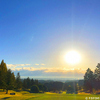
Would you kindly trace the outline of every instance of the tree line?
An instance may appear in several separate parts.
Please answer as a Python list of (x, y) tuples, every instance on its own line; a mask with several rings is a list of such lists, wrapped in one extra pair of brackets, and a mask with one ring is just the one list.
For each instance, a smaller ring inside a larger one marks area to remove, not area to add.
[(84, 76), (84, 80), (81, 80), (77, 82), (66, 82), (68, 83), (59, 82), (55, 81), (57, 82), (47, 82), (43, 84), (39, 83), (39, 81), (35, 79), (34, 81), (33, 77), (31, 80), (29, 77), (22, 80), (20, 77), (20, 73), (18, 72), (15, 78), (14, 72), (11, 71), (11, 69), (7, 69), (6, 63), (5, 63), (3, 59), (0, 64), (0, 89), (6, 90), (6, 93), (8, 93), (8, 90), (17, 89), (30, 90), (32, 92), (36, 93), (40, 92), (51, 91), (55, 92), (58, 91), (67, 91), (69, 93), (77, 93), (78, 91), (79, 90), (84, 89), (84, 90), (89, 92), (92, 93), (93, 93), (94, 90), (96, 90), (100, 89), (100, 64), (99, 62), (94, 71), (94, 72), (89, 68), (87, 69), (85, 74)]
[(52, 82), (46, 83), (43, 85), (47, 86), (49, 92), (50, 91), (55, 92), (66, 91), (68, 93), (77, 93), (78, 91), (78, 87), (79, 87), (77, 82), (67, 82), (65, 83), (57, 81), (56, 82)]
[(89, 68), (87, 69), (85, 74), (84, 77), (84, 88), (85, 90), (91, 92), (89, 93), (93, 93), (93, 90), (99, 90), (100, 88), (100, 63), (98, 63), (94, 71), (94, 72)]
[(59, 82), (55, 81), (57, 82), (49, 82), (42, 84), (38, 82), (39, 81), (35, 79), (34, 81), (33, 77), (31, 80), (29, 77), (24, 79), (21, 79), (19, 71), (16, 76), (15, 78), (14, 72), (11, 71), (11, 69), (7, 69), (6, 63), (4, 63), (4, 60), (2, 60), (0, 66), (0, 89), (6, 90), (6, 93), (8, 93), (8, 90), (16, 89), (31, 90), (31, 92), (38, 93), (38, 92), (53, 91), (53, 92), (60, 91), (64, 91), (66, 90), (72, 92), (79, 90), (77, 88), (77, 83), (72, 84), (74, 83), (73, 82), (71, 83), (67, 83)]
[(4, 63), (4, 60), (2, 60), (0, 66), (0, 88), (4, 90), (5, 88), (7, 94), (9, 89), (13, 89), (15, 85), (15, 76), (13, 72), (12, 73), (11, 69), (7, 69), (6, 63)]
[(38, 80), (35, 79), (34, 81), (33, 78), (31, 80), (29, 77), (23, 80), (21, 80), (20, 75), (20, 73), (18, 72), (16, 77), (15, 78), (14, 72), (11, 71), (11, 69), (7, 69), (6, 62), (5, 64), (3, 59), (0, 64), (0, 89), (6, 90), (6, 93), (8, 93), (8, 90), (17, 89), (25, 89), (23, 90), (27, 89), (31, 89), (32, 91), (30, 92), (36, 92), (43, 91), (41, 92), (48, 91), (47, 87), (39, 83)]

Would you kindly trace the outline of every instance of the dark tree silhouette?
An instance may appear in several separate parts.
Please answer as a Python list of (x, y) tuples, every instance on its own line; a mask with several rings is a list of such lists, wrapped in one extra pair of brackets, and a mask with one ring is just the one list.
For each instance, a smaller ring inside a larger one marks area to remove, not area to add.
[(41, 84), (38, 85), (40, 91), (44, 91), (43, 85)]
[(94, 73), (94, 77), (96, 80), (100, 80), (100, 63), (97, 64), (99, 65), (97, 65)]
[(44, 85), (43, 84), (43, 88), (45, 92), (48, 92), (48, 88)]
[(39, 89), (37, 85), (33, 85), (31, 88), (31, 92), (34, 93), (39, 93)]
[(31, 82), (29, 76), (26, 80), (27, 85), (27, 89), (30, 89), (31, 85)]
[(31, 82), (31, 86), (35, 85), (35, 83), (32, 77)]
[(22, 84), (19, 72), (18, 71), (16, 78), (16, 88), (18, 89), (22, 88)]
[(88, 68), (85, 74), (84, 78), (84, 82), (85, 90), (89, 90), (91, 94), (92, 91), (93, 85), (93, 80), (94, 78), (93, 73), (90, 68)]
[(100, 89), (100, 63), (98, 63), (94, 72), (94, 81), (93, 84), (94, 82), (94, 87), (96, 90)]
[(23, 88), (26, 89), (27, 89), (27, 82), (25, 78), (23, 81)]
[(70, 84), (67, 89), (67, 93), (73, 93), (74, 91), (72, 90), (74, 90), (72, 86)]
[(35, 79), (35, 85), (38, 85), (39, 84), (38, 80)]
[(0, 88), (5, 89), (6, 87), (6, 81), (7, 71), (7, 67), (5, 62), (4, 64), (4, 60), (2, 60), (0, 66)]
[(6, 95), (8, 92), (8, 90), (14, 89), (15, 85), (15, 78), (14, 73), (12, 73), (10, 69), (7, 71), (6, 84)]

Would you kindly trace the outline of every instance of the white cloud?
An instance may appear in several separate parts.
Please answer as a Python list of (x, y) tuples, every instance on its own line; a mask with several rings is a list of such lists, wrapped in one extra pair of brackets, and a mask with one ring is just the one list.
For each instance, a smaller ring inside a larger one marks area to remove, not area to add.
[(46, 65), (42, 63), (41, 65)]
[(44, 67), (39, 68), (29, 67), (24, 67), (21, 69), (31, 71), (40, 71), (38, 70), (42, 71), (40, 70), (46, 70), (48, 68), (42, 68)]
[(85, 72), (85, 70), (80, 68), (77, 69), (73, 68), (68, 69), (64, 67), (60, 68), (62, 67), (56, 68), (49, 68), (43, 67), (37, 68), (33, 67), (29, 67), (15, 68), (14, 67), (11, 69), (15, 71), (16, 70), (20, 71), (18, 70), (24, 71), (22, 70), (32, 71), (30, 72), (35, 71), (43, 71), (45, 73), (52, 73), (50, 74), (55, 73), (69, 74), (68, 73), (70, 74), (71, 73), (75, 74), (73, 73), (81, 74), (79, 73), (84, 74)]
[(7, 67), (10, 68), (14, 68), (18, 66), (27, 66), (32, 64), (7, 64)]
[(36, 64), (34, 65), (38, 65), (40, 64)]
[(42, 67), (41, 68), (27, 67), (23, 67), (21, 68), (12, 68), (12, 71), (13, 69), (15, 76), (19, 71), (22, 77), (23, 76), (30, 76), (34, 77), (32, 76), (37, 77), (35, 76), (40, 77), (40, 76), (45, 77), (56, 77), (56, 76), (60, 78), (61, 77), (74, 78), (72, 77), (77, 78), (83, 78), (85, 73), (85, 70), (83, 69), (79, 69), (81, 68), (77, 69), (73, 68), (69, 69), (63, 68), (48, 68), (44, 67), (46, 68)]
[(7, 64), (7, 67), (11, 68), (11, 67), (15, 68), (17, 66), (13, 64)]
[(18, 71), (22, 70), (22, 68), (11, 68), (11, 70), (16, 71), (17, 70)]
[(69, 69), (63, 68), (49, 68), (43, 72), (50, 73), (54, 72), (57, 73), (85, 73), (85, 70), (80, 68), (77, 69), (73, 68)]
[(23, 67), (22, 70), (30, 70), (30, 67)]

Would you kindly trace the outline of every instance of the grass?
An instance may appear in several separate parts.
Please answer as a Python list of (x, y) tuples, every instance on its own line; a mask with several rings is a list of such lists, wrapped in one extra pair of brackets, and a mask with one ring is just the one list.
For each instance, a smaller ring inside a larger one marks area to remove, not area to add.
[[(66, 94), (64, 91), (62, 94), (54, 93), (47, 92), (45, 93), (30, 93), (26, 91), (22, 91), (18, 92), (10, 90), (9, 89), (8, 94), (5, 94), (5, 92), (0, 92), (0, 100), (85, 100), (87, 99), (85, 99), (86, 97), (89, 98), (86, 100), (95, 100), (96, 99), (89, 99), (90, 96), (91, 97), (99, 97), (100, 98), (100, 95), (85, 94)], [(13, 95), (11, 95), (9, 94), (13, 92), (17, 94)], [(98, 100), (100, 100), (100, 99), (97, 99)]]

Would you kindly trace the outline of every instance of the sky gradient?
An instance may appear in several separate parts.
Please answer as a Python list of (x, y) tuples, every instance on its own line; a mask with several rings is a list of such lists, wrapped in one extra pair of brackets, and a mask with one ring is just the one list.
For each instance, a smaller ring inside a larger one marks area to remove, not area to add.
[[(34, 78), (49, 78), (59, 77), (64, 78), (83, 78), (84, 74), (87, 69), (87, 68), (91, 68), (93, 71), (98, 63), (100, 63), (100, 0), (8, 0), (1, 0), (0, 3), (0, 44), (1, 42), (0, 49), (0, 60), (4, 59), (4, 60), (7, 65), (7, 67), (12, 69), (15, 73), (20, 72), (21, 77), (26, 77), (30, 76)], [(75, 65), (70, 65), (65, 61), (64, 57), (68, 51), (73, 50), (74, 50), (78, 52), (81, 56), (82, 58), (80, 63)]]

